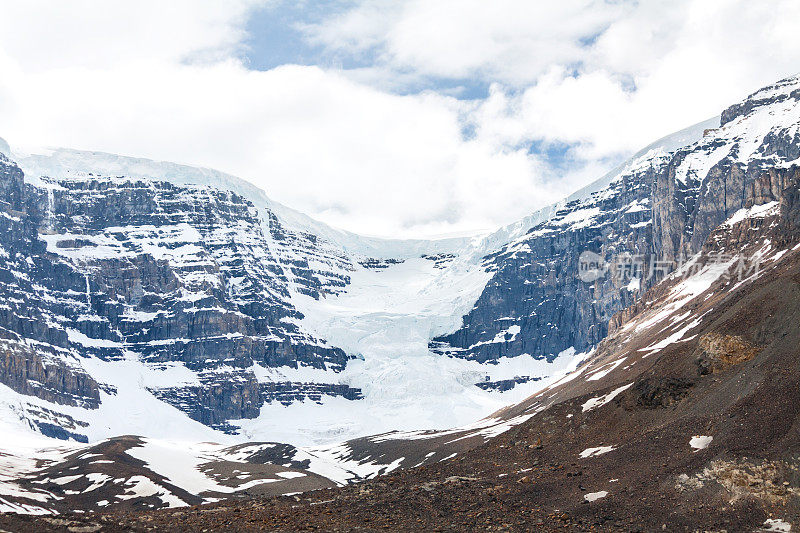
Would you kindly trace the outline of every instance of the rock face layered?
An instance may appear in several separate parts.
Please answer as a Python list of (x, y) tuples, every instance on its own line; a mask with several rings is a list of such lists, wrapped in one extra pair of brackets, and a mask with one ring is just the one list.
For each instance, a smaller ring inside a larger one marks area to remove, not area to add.
[(0, 153), (0, 382), (17, 392), (59, 404), (95, 408), (99, 403), (99, 387), (97, 382), (82, 369), (78, 356), (70, 351), (69, 332), (56, 323), (57, 318), (77, 315), (85, 306), (74, 290), (84, 279), (74, 268), (46, 254), (44, 243), (37, 238), (37, 227), (41, 218), (35, 202), (30, 203), (21, 171)]
[[(486, 258), (486, 264), (495, 274), (459, 330), (432, 340), (431, 349), (443, 354), (486, 362), (526, 353), (549, 360), (571, 347), (579, 352), (587, 350), (608, 334), (607, 326), (614, 313), (632, 304), (637, 295), (698, 251), (712, 230), (741, 208), (778, 199), (784, 185), (777, 170), (800, 160), (800, 79), (793, 77), (761, 90), (723, 112), (719, 128), (705, 131), (703, 139), (673, 151), (651, 150), (636, 158), (604, 187), (571, 202), (557, 205), (552, 216), (532, 227), (527, 233)], [(588, 250), (599, 255), (598, 260), (611, 268), (597, 279), (587, 282), (579, 278), (581, 254)]]
[(268, 216), (269, 227), (276, 254), (280, 258), (286, 275), (290, 278), (297, 291), (318, 300), (322, 297), (341, 294), (350, 281), (348, 273), (355, 270), (351, 260), (327, 241), (308, 231), (293, 231), (283, 226), (276, 215), (270, 212)]
[[(194, 384), (172, 384), (152, 389), (152, 393), (205, 424), (223, 427), (225, 420), (256, 417), (261, 405), (273, 397), (256, 379), (253, 368), (306, 367), (338, 372), (344, 368), (348, 355), (301, 330), (298, 322), (302, 315), (292, 306), (287, 274), (312, 297), (345, 285), (346, 277), (319, 280), (299, 253), (287, 272), (271, 251), (254, 204), (237, 194), (208, 187), (177, 185), (162, 181), (88, 175), (40, 179), (38, 186), (25, 185), (21, 170), (5, 157), (0, 162), (0, 193), (3, 203), (1, 285), (5, 302), (0, 319), (3, 335), (0, 381), (18, 392), (65, 404), (95, 407), (100, 403), (99, 384), (81, 368), (81, 358), (94, 357), (107, 362), (132, 358), (150, 365), (180, 364), (192, 373)], [(284, 230), (274, 217), (268, 221), (273, 242), (280, 242), (285, 252), (300, 237)], [(319, 386), (320, 394), (358, 396), (358, 391)], [(292, 383), (283, 383), (288, 394)]]
[(524, 354), (551, 359), (570, 347), (580, 351), (599, 342), (607, 333), (607, 321), (614, 312), (632, 303), (639, 287), (629, 279), (614, 279), (612, 275), (588, 284), (578, 277), (580, 254), (589, 249), (609, 258), (622, 253), (644, 254), (651, 250), (649, 164), (624, 174), (607, 188), (590, 194), (588, 198), (565, 203), (547, 220), (531, 229), (529, 233), (485, 258), (486, 265), (495, 272), (473, 309), (464, 319), (464, 327), (453, 333), (433, 340), (430, 348), (441, 353), (485, 362)]

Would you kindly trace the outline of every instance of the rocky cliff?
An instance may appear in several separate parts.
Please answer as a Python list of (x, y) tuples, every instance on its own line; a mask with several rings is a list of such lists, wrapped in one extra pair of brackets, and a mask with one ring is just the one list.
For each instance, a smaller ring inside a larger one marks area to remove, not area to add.
[[(253, 203), (234, 193), (203, 186), (176, 185), (169, 182), (87, 174), (40, 178), (35, 186), (25, 184), (21, 170), (5, 157), (0, 162), (4, 214), (0, 239), (5, 252), (0, 269), (5, 300), (0, 325), (4, 334), (0, 380), (16, 391), (59, 403), (96, 407), (100, 402), (100, 385), (83, 369), (82, 360), (120, 361), (131, 358), (151, 366), (179, 364), (193, 374), (193, 383), (148, 387), (157, 397), (185, 411), (194, 419), (223, 429), (225, 420), (256, 417), (262, 404), (273, 397), (259, 383), (252, 368), (304, 367), (341, 372), (349, 356), (302, 330), (298, 323), (303, 316), (293, 307), (287, 277), (316, 281), (296, 282), (313, 296), (346, 283), (346, 277), (318, 281), (305, 259), (295, 259), (289, 272), (274, 256)], [(286, 251), (298, 236), (284, 231), (273, 217), (269, 225), (273, 242), (280, 241)], [(317, 385), (318, 393), (358, 398), (358, 391)], [(284, 386), (291, 398), (291, 382)]]
[[(484, 361), (529, 354), (550, 360), (569, 348), (583, 353), (607, 335), (609, 321), (616, 312), (629, 306), (639, 294), (698, 251), (712, 230), (740, 208), (777, 199), (784, 188), (775, 171), (800, 159), (800, 77), (791, 77), (759, 91), (723, 112), (719, 128), (705, 130), (702, 139), (671, 151), (659, 149), (647, 150), (615, 175), (609, 184), (570, 202), (557, 205), (550, 216), (531, 227), (527, 233), (484, 259), (494, 274), (472, 310), (463, 319), (462, 327), (450, 334), (433, 339), (431, 349), (439, 353)], [(595, 253), (604, 270), (589, 280), (581, 279), (581, 253), (588, 251)]]

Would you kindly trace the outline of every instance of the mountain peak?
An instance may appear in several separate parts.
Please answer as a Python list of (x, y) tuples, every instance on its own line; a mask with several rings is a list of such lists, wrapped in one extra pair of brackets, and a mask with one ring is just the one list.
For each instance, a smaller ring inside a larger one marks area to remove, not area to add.
[(729, 107), (722, 113), (720, 126), (724, 126), (735, 119), (742, 116), (748, 115), (754, 110), (761, 107), (789, 99), (800, 100), (800, 74), (785, 78), (773, 84), (762, 88), (748, 96), (745, 100)]

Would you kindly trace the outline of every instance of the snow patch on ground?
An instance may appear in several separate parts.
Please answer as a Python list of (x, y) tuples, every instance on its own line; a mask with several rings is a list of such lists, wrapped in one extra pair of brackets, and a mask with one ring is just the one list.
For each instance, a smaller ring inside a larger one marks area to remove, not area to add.
[(753, 206), (750, 208), (741, 208), (722, 224), (728, 227), (749, 218), (763, 218), (777, 214), (779, 207), (779, 202), (775, 201), (767, 203)]
[(595, 381), (599, 380), (611, 372), (623, 363), (627, 359), (624, 357), (614, 361), (610, 362), (603, 365), (586, 376), (586, 381)]
[(130, 478), (123, 484), (126, 489), (126, 494), (116, 496), (118, 499), (123, 500), (156, 496), (169, 507), (177, 507), (186, 506), (187, 504), (163, 487), (155, 483), (150, 479), (144, 476), (137, 475)]
[(588, 448), (582, 451), (579, 455), (582, 458), (586, 458), (598, 456), (609, 452), (614, 450), (616, 446), (602, 446), (598, 447)]
[(582, 411), (587, 412), (602, 406), (613, 400), (618, 395), (631, 387), (633, 383), (620, 387), (604, 395), (587, 400), (582, 406)]
[(608, 491), (597, 491), (599, 492), (588, 493), (584, 495), (584, 499), (588, 502), (593, 502), (597, 500), (605, 497), (609, 494)]
[(791, 524), (781, 519), (767, 519), (763, 525), (762, 531), (770, 532), (787, 533), (791, 532), (792, 528)]
[(689, 442), (690, 446), (697, 451), (705, 449), (709, 446), (713, 439), (713, 436), (693, 436)]

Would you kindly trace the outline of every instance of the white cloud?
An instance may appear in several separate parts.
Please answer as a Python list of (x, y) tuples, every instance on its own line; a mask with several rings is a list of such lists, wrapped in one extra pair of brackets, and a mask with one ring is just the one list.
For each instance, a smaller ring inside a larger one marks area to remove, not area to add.
[[(619, 154), (639, 148), (655, 138), (705, 118), (759, 86), (791, 72), (800, 53), (800, 42), (792, 23), (800, 14), (794, 2), (751, 3), (713, 0), (629, 4), (583, 1), (544, 3), (524, 0), (364, 2), (318, 26), (303, 26), (310, 39), (336, 53), (375, 59), (372, 65), (354, 72), (288, 65), (265, 72), (248, 71), (240, 60), (246, 19), (261, 2), (183, 2), (5, 2), (0, 23), (0, 133), (13, 145), (51, 145), (100, 150), (215, 167), (241, 176), (263, 187), (271, 197), (340, 227), (371, 234), (412, 236), (491, 227), (521, 217), (600, 174)], [(388, 88), (428, 80), (433, 75), (494, 84), (486, 100), (461, 102), (435, 89), (403, 97)], [(541, 157), (527, 153), (530, 142), (571, 144), (574, 165), (561, 177)]]
[(349, 11), (306, 29), (313, 40), (332, 48), (343, 50), (377, 48), (383, 61), (398, 69), (409, 69), (420, 74), (457, 78), (481, 75), (498, 81), (531, 82), (554, 62), (567, 64), (578, 60), (585, 54), (580, 43), (581, 38), (595, 34), (628, 9), (622, 4), (591, 0), (548, 2), (533, 2), (526, 0), (438, 0), (434, 2), (419, 0), (400, 2), (389, 0), (365, 0)]
[(4, 52), (18, 61), (27, 72), (69, 68), (112, 68), (121, 64), (158, 62), (171, 63), (226, 56), (236, 49), (244, 35), (243, 26), (247, 16), (254, 7), (264, 4), (264, 0), (171, 0), (167, 2), (156, 0), (105, 0), (101, 2), (82, 0), (63, 2), (48, 0), (4, 0), (0, 20), (0, 43)]
[[(800, 37), (792, 23), (800, 18), (800, 4), (792, 0), (753, 2), (742, 0), (680, 0), (643, 2), (574, 0), (558, 2), (455, 0), (390, 2), (394, 9), (382, 9), (383, 1), (364, 0), (350, 11), (306, 29), (314, 39), (338, 50), (352, 47), (372, 49), (378, 59), (374, 69), (383, 72), (372, 76), (378, 83), (397, 74), (478, 80), (497, 83), (479, 118), (485, 130), (504, 135), (509, 142), (536, 139), (582, 144), (579, 154), (594, 161), (639, 148), (651, 140), (711, 116), (765, 84), (795, 73), (800, 52)], [(505, 110), (498, 107), (498, 93), (507, 93)], [(365, 20), (371, 15), (380, 22), (370, 25)]]
[[(239, 11), (226, 22), (216, 20), (216, 5), (207, 11), (190, 5), (171, 14), (183, 35), (162, 36), (160, 45), (147, 44), (141, 55), (135, 52), (136, 31), (122, 28), (124, 17), (105, 17), (103, 24), (118, 24), (120, 45), (116, 51), (102, 50), (102, 43), (118, 30), (104, 27), (95, 37), (83, 25), (62, 55), (42, 33), (22, 47), (16, 39), (27, 33), (26, 25), (38, 26), (40, 20), (34, 16), (7, 23), (0, 41), (0, 82), (2, 134), (14, 145), (53, 145), (137, 155), (215, 167), (241, 176), (263, 187), (274, 198), (338, 226), (370, 234), (399, 235), (431, 234), (486, 228), (526, 214), (544, 198), (554, 200), (566, 191), (541, 192), (538, 162), (521, 150), (511, 150), (480, 139), (465, 140), (462, 135), (463, 115), (475, 106), (433, 93), (400, 97), (353, 81), (340, 74), (313, 67), (285, 66), (265, 72), (247, 71), (237, 59), (186, 62), (198, 50), (235, 49)], [(510, 203), (508, 198), (517, 198), (510, 210), (498, 217), (498, 206)], [(149, 17), (141, 14), (134, 21), (143, 32)], [(46, 59), (32, 42), (54, 53)], [(83, 58), (96, 46), (101, 57)], [(194, 24), (176, 21), (197, 14)], [(228, 24), (230, 33), (211, 31)], [(530, 202), (518, 202), (520, 195), (531, 198)], [(158, 25), (168, 27), (171, 20), (162, 20)]]

